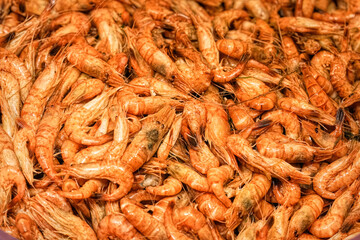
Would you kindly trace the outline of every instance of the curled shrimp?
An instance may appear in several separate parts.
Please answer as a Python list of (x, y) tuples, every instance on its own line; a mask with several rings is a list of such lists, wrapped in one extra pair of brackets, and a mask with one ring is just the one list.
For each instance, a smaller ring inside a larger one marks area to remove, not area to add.
[(85, 199), (91, 197), (93, 193), (98, 191), (105, 187), (105, 182), (100, 180), (90, 180), (86, 182), (85, 182), (83, 186), (82, 185), (79, 189), (75, 189), (71, 191), (57, 191), (57, 193), (61, 196), (65, 198), (75, 199), (78, 200)]
[(221, 39), (216, 42), (217, 49), (222, 53), (227, 56), (229, 56), (237, 59), (241, 59), (247, 52), (249, 47), (248, 44), (242, 41), (230, 39)]
[(198, 205), (198, 209), (208, 218), (212, 220), (220, 222), (224, 222), (225, 218), (224, 215), (228, 208), (224, 206), (221, 201), (219, 201), (215, 195), (210, 193), (203, 193), (196, 197), (195, 200)]
[(288, 233), (287, 238), (290, 239), (295, 239), (307, 230), (315, 221), (321, 213), (322, 209), (323, 209), (324, 203), (321, 197), (315, 194), (313, 195), (309, 195), (302, 198), (299, 203), (300, 207), (301, 208), (295, 211), (290, 220), (288, 229)]
[(206, 178), (202, 176), (194, 170), (184, 164), (178, 162), (172, 161), (171, 160), (168, 164), (167, 169), (170, 175), (189, 186), (193, 189), (198, 191), (205, 192), (209, 191), (209, 185)]
[(337, 198), (333, 203), (327, 213), (324, 217), (317, 220), (312, 224), (309, 230), (314, 236), (321, 238), (329, 238), (333, 236), (340, 229), (345, 217), (350, 209), (354, 201), (353, 195), (349, 189)]
[(202, 213), (197, 210), (192, 206), (184, 206), (186, 207), (182, 207), (174, 209), (173, 214), (173, 220), (175, 224), (177, 227), (186, 231), (190, 231), (198, 235), (200, 240), (211, 239), (212, 239), (211, 230), (209, 226), (206, 221), (206, 219)]
[(237, 192), (236, 196), (230, 208), (225, 213), (226, 224), (230, 229), (234, 229), (239, 223), (239, 216), (242, 217), (248, 215), (249, 213), (256, 205), (265, 195), (268, 191), (270, 189), (271, 183), (267, 177), (263, 175), (259, 174), (255, 174), (250, 182)]
[(296, 71), (299, 65), (301, 59), (299, 53), (295, 44), (291, 37), (287, 36), (283, 36), (282, 39), (282, 45), (284, 54), (287, 59), (288, 63), (287, 64), (288, 70), (289, 72), (293, 72)]
[(226, 196), (224, 189), (224, 183), (228, 180), (232, 178), (233, 178), (234, 172), (232, 168), (228, 165), (224, 165), (216, 168), (210, 168), (207, 173), (207, 176), (208, 182), (212, 191), (213, 191), (215, 195), (226, 207), (230, 207), (232, 203), (230, 199)]
[(301, 17), (283, 17), (279, 19), (279, 26), (282, 31), (291, 32), (307, 33), (320, 34), (335, 34), (340, 32), (341, 31), (341, 27), (339, 25), (333, 24), (327, 22), (319, 21), (313, 19)]
[(42, 234), (39, 230), (36, 224), (27, 214), (23, 213), (18, 213), (16, 216), (15, 223), (16, 227), (18, 230), (21, 236), (24, 240), (30, 240), (34, 239), (41, 240), (45, 239)]
[(146, 188), (146, 191), (156, 196), (170, 196), (177, 195), (182, 189), (182, 183), (178, 180), (172, 177), (168, 177), (164, 182), (164, 184), (163, 185), (154, 187), (150, 186)]
[[(334, 88), (339, 95), (339, 96), (344, 98), (349, 97), (352, 93), (354, 89), (350, 82), (348, 81), (346, 73), (347, 69), (347, 62), (344, 62), (349, 59), (345, 60), (339, 57), (335, 57), (330, 66), (330, 80)], [(349, 58), (350, 57), (345, 55), (344, 59), (345, 58)]]
[(245, 1), (244, 5), (255, 17), (263, 20), (266, 21), (270, 18), (269, 13), (262, 1), (258, 0), (252, 0), (248, 1)]
[(268, 158), (261, 156), (258, 152), (254, 151), (247, 140), (243, 138), (239, 135), (230, 135), (227, 140), (227, 144), (230, 149), (234, 154), (242, 159), (246, 163), (260, 170), (269, 176), (269, 172), (273, 176), (282, 179), (287, 179), (289, 176), (294, 182), (299, 183), (310, 184), (311, 181), (309, 176), (305, 175), (289, 164), (282, 160), (274, 158)]
[(288, 231), (289, 219), (293, 211), (293, 208), (280, 205), (276, 210), (275, 210), (271, 216), (273, 223), (268, 232), (267, 237), (268, 240), (277, 240), (275, 239), (285, 240)]
[(278, 203), (283, 205), (284, 206), (292, 206), (296, 204), (300, 200), (301, 194), (301, 190), (299, 184), (295, 184), (290, 182), (281, 181), (281, 186), (277, 185), (277, 184), (273, 186), (273, 192), (276, 199)]
[(144, 212), (140, 206), (134, 201), (126, 198), (122, 198), (120, 202), (122, 212), (126, 218), (134, 227), (148, 239), (167, 239), (166, 229), (165, 229), (164, 225), (157, 220), (148, 213)]
[(248, 16), (247, 12), (240, 10), (237, 9), (234, 9), (230, 10), (224, 11), (216, 15), (213, 20), (213, 25), (216, 32), (219, 36), (221, 38), (223, 38), (229, 30), (229, 27), (234, 20), (241, 18), (247, 18)]
[(167, 232), (168, 239), (173, 239), (171, 240), (179, 239), (186, 240), (190, 240), (193, 239), (189, 237), (183, 233), (178, 230), (173, 221), (172, 217), (173, 207), (173, 203), (170, 203), (167, 207), (167, 208), (164, 214), (164, 225)]
[(5, 166), (10, 166), (18, 168), (20, 168), (19, 163), (14, 151), (14, 146), (12, 141), (10, 137), (0, 125), (0, 167)]
[(313, 180), (313, 188), (318, 194), (324, 198), (331, 199), (335, 199), (342, 193), (341, 189), (334, 193), (327, 190), (330, 180), (335, 176), (341, 171), (347, 168), (354, 160), (354, 159), (357, 155), (357, 151), (358, 147), (355, 147), (352, 151), (348, 156), (345, 156), (333, 162), (322, 169), (316, 174)]
[(272, 215), (274, 211), (274, 206), (265, 200), (261, 200), (253, 210), (253, 212), (256, 218), (260, 220), (261, 219), (266, 219)]
[(91, 25), (90, 21), (87, 15), (84, 14), (79, 12), (75, 12), (71, 11), (73, 12), (66, 12), (62, 14), (58, 17), (51, 21), (50, 28), (50, 30), (57, 30), (52, 33), (52, 36), (59, 36), (64, 35), (70, 33), (74, 33), (78, 34), (85, 35), (89, 32)]
[(230, 70), (225, 72), (223, 68), (223, 67), (220, 66), (214, 70), (213, 71), (213, 81), (217, 83), (226, 83), (231, 81), (241, 74), (245, 68), (247, 60), (248, 60), (248, 55), (244, 55), (240, 60), (236, 66)]
[(145, 237), (141, 235), (131, 223), (121, 214), (112, 214), (106, 216), (100, 221), (97, 232), (97, 237), (101, 240), (106, 240), (110, 237), (114, 237), (126, 240), (130, 240), (145, 239)]
[(193, 135), (196, 139), (199, 144), (203, 141), (201, 136), (202, 136), (205, 129), (206, 124), (207, 120), (207, 110), (205, 104), (201, 102), (196, 100), (192, 100), (185, 103), (184, 109), (183, 111), (184, 117), (184, 121), (186, 121), (189, 128)]
[(253, 124), (254, 122), (253, 118), (250, 114), (252, 113), (257, 114), (258, 112), (260, 116), (260, 113), (258, 111), (250, 109), (245, 105), (241, 103), (237, 104), (236, 104), (231, 100), (227, 100), (226, 102), (229, 114), (230, 119), (231, 117), (232, 122), (237, 130), (241, 130)]
[(210, 168), (214, 168), (219, 166), (220, 165), (219, 161), (215, 155), (211, 152), (209, 148), (204, 141), (202, 141), (197, 145), (196, 149), (189, 148), (189, 152), (190, 160), (192, 166), (198, 171), (203, 174), (207, 174), (207, 173)]

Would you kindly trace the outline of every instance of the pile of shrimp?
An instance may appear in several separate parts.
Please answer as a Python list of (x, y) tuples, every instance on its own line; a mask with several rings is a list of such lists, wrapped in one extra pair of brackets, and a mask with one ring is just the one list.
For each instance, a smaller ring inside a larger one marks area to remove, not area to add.
[(59, 239), (99, 240), (114, 239), (216, 239), (233, 240), (352, 239), (360, 229), (360, 0), (5, 0), (0, 3), (0, 229), (17, 238), (26, 240)]

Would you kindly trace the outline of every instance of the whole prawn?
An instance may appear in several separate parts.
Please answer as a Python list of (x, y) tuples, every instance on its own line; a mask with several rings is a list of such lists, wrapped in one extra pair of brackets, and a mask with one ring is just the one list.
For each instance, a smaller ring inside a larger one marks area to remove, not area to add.
[(215, 168), (210, 168), (208, 172), (207, 171), (207, 176), (208, 182), (212, 191), (213, 191), (215, 195), (226, 207), (230, 207), (232, 203), (230, 199), (226, 196), (224, 189), (224, 184), (227, 180), (231, 179), (234, 175), (234, 170), (228, 165), (222, 165), (222, 166)]

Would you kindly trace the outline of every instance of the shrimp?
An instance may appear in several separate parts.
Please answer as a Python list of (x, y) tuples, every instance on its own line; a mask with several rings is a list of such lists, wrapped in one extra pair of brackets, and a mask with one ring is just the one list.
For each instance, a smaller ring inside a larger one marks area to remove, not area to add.
[(97, 55), (101, 54), (90, 46), (83, 43), (81, 44), (75, 44), (67, 48), (67, 57), (68, 61), (81, 71), (91, 76), (102, 80), (112, 86), (117, 87), (124, 85), (125, 82), (121, 75), (111, 66), (99, 57), (90, 54), (90, 51), (97, 53)]
[(192, 133), (197, 140), (198, 145), (199, 144), (204, 141), (202, 139), (203, 132), (205, 128), (207, 120), (207, 110), (205, 104), (199, 101), (196, 100), (186, 101), (183, 112), (184, 116), (184, 119), (187, 123)]
[(186, 184), (193, 189), (198, 191), (205, 192), (209, 191), (209, 185), (206, 178), (201, 175), (191, 168), (185, 165), (178, 162), (172, 161), (171, 160), (168, 164), (167, 169), (170, 175), (182, 182)]
[[(344, 98), (349, 97), (352, 93), (354, 89), (350, 82), (348, 80), (346, 75), (347, 67), (347, 62), (345, 62), (343, 58), (342, 60), (340, 57), (336, 57), (332, 62), (330, 66), (330, 80), (335, 90), (339, 95), (339, 96)], [(347, 57), (348, 59), (348, 56), (344, 56)]]
[(313, 188), (318, 194), (324, 198), (331, 199), (335, 199), (342, 193), (341, 189), (334, 193), (327, 190), (330, 180), (334, 178), (338, 173), (344, 170), (349, 167), (349, 165), (355, 160), (353, 159), (358, 157), (357, 156), (358, 147), (355, 147), (349, 155), (341, 158), (333, 162), (319, 171), (315, 176), (313, 180)]
[(76, 0), (63, 0), (65, 1), (58, 2), (57, 1), (54, 7), (54, 8), (56, 12), (62, 12), (67, 10), (78, 11), (88, 11), (94, 8), (99, 1), (97, 0), (93, 1), (95, 0), (89, 1), (91, 0), (80, 0), (82, 1)]
[(207, 173), (207, 177), (210, 188), (214, 193), (215, 195), (227, 208), (231, 206), (232, 203), (230, 199), (226, 196), (223, 185), (228, 180), (233, 178), (234, 174), (234, 170), (228, 165), (222, 165), (222, 166), (215, 168), (210, 168)]
[(19, 169), (20, 168), (18, 160), (14, 151), (14, 148), (13, 143), (11, 139), (8, 134), (4, 131), (4, 130), (0, 125), (0, 168), (4, 166), (9, 166), (14, 167)]
[(286, 179), (290, 177), (293, 181), (297, 183), (310, 184), (311, 182), (310, 177), (299, 171), (295, 168), (286, 162), (282, 160), (275, 158), (268, 158), (264, 157), (257, 152), (253, 150), (248, 141), (239, 135), (232, 135), (227, 138), (227, 144), (230, 149), (234, 154), (242, 159), (246, 163), (258, 169), (263, 172), (267, 175), (271, 174), (271, 176), (282, 179)]
[(206, 224), (206, 219), (203, 214), (191, 206), (187, 206), (183, 207), (177, 208), (173, 211), (173, 221), (177, 227), (179, 230), (179, 228), (184, 230), (193, 232), (197, 234), (200, 240), (204, 240), (206, 239), (210, 240), (214, 239), (212, 237), (211, 230), (207, 223)]
[(278, 239), (281, 240), (285, 240), (288, 231), (289, 219), (293, 211), (293, 208), (280, 205), (276, 210), (275, 210), (271, 216), (273, 223), (268, 232), (267, 237), (268, 240), (274, 240)]
[(92, 10), (90, 14), (93, 22), (98, 30), (100, 40), (97, 44), (96, 48), (101, 52), (103, 52), (112, 56), (123, 51), (123, 43), (125, 39), (125, 34), (117, 23), (118, 22), (122, 22), (122, 20), (116, 13), (116, 11), (110, 8), (99, 8)]
[(298, 51), (294, 42), (291, 37), (287, 36), (283, 36), (282, 39), (282, 45), (284, 54), (287, 59), (287, 64), (288, 72), (292, 72), (296, 71), (299, 66), (300, 61), (301, 61), (299, 52)]
[(41, 240), (45, 239), (42, 234), (39, 230), (36, 224), (27, 214), (23, 213), (18, 213), (16, 216), (15, 223), (17, 230), (18, 228), (19, 233), (24, 240), (33, 240), (31, 239)]
[(265, 21), (268, 21), (270, 16), (268, 11), (264, 5), (261, 0), (252, 0), (248, 1), (245, 1), (244, 5), (246, 9), (247, 9), (251, 12), (254, 17), (261, 19)]
[(327, 113), (334, 116), (335, 115), (337, 110), (330, 98), (318, 83), (313, 76), (316, 75), (310, 72), (314, 71), (312, 67), (311, 66), (301, 65), (300, 67), (303, 74), (303, 77), (306, 88), (309, 95), (309, 99), (312, 104), (317, 107), (321, 109)]
[(273, 193), (278, 203), (284, 206), (292, 206), (296, 204), (297, 204), (300, 199), (301, 195), (301, 190), (299, 184), (295, 184), (290, 182), (282, 181), (281, 182), (280, 186), (276, 184), (277, 185), (273, 185)]
[(299, 120), (297, 116), (293, 113), (288, 111), (280, 110), (275, 110), (266, 113), (262, 115), (262, 119), (267, 119), (272, 121), (273, 122), (280, 123), (285, 129), (285, 133), (287, 137), (297, 140), (300, 136), (300, 132), (301, 128)]
[(108, 8), (115, 10), (116, 13), (121, 17), (122, 21), (125, 25), (130, 25), (130, 15), (128, 11), (127, 11), (122, 3), (115, 0), (109, 0), (111, 1), (102, 2), (101, 7)]
[(271, 184), (270, 180), (266, 176), (259, 174), (255, 174), (250, 182), (237, 192), (236, 196), (230, 208), (225, 212), (226, 226), (232, 230), (236, 228), (239, 223), (239, 217), (247, 216), (250, 212), (265, 195), (270, 188)]
[(337, 198), (333, 203), (327, 213), (324, 217), (317, 220), (312, 224), (309, 230), (314, 236), (321, 238), (329, 238), (339, 231), (343, 222), (345, 217), (349, 211), (354, 201), (353, 195), (349, 189)]
[(183, 233), (178, 230), (173, 221), (172, 217), (173, 207), (173, 203), (170, 203), (167, 207), (167, 208), (164, 214), (164, 225), (167, 232), (167, 235), (168, 239), (176, 240), (177, 239), (186, 240), (190, 240), (193, 239), (189, 237)]
[(241, 130), (253, 124), (254, 123), (253, 116), (258, 117), (255, 115), (260, 115), (261, 113), (262, 112), (256, 110), (252, 110), (242, 103), (235, 104), (233, 100), (227, 100), (226, 102), (229, 114), (230, 119), (231, 118), (232, 122), (237, 130)]
[(261, 200), (253, 210), (254, 215), (258, 220), (262, 219), (266, 219), (271, 216), (271, 215), (274, 211), (274, 206), (265, 200)]
[(159, 221), (159, 222), (164, 223), (165, 219), (165, 215), (168, 207), (173, 204), (177, 204), (177, 200), (179, 196), (174, 196), (172, 197), (167, 197), (162, 199), (156, 203), (153, 209), (153, 212), (152, 216)]
[(343, 24), (341, 23), (347, 22), (356, 16), (353, 12), (350, 12), (342, 10), (336, 10), (331, 13), (317, 13), (317, 12), (313, 14), (312, 18), (316, 20), (324, 21), (328, 22), (337, 23)]
[(198, 205), (198, 209), (208, 218), (212, 220), (220, 222), (224, 222), (225, 218), (224, 215), (228, 208), (224, 206), (221, 201), (218, 200), (214, 194), (208, 193), (204, 193), (199, 195), (195, 198), (195, 200)]
[(325, 34), (335, 34), (339, 33), (340, 35), (341, 27), (341, 26), (334, 24), (321, 21), (314, 20), (309, 18), (299, 17), (283, 17), (279, 19), (279, 26), (282, 31), (289, 32), (307, 33), (320, 34), (320, 35)]
[(240, 60), (236, 66), (230, 70), (225, 72), (223, 68), (224, 67), (218, 67), (217, 69), (213, 70), (213, 74), (214, 76), (213, 81), (217, 83), (226, 83), (231, 81), (242, 73), (245, 68), (246, 64), (246, 63), (248, 60), (248, 55), (244, 55)]
[(205, 142), (201, 141), (197, 146), (195, 150), (191, 148), (189, 150), (190, 161), (192, 166), (198, 171), (203, 174), (207, 174), (207, 173), (209, 169), (218, 167), (220, 165), (219, 161), (210, 150)]
[(334, 126), (336, 122), (336, 120), (334, 116), (328, 114), (324, 111), (304, 101), (303, 101), (293, 98), (284, 97), (278, 100), (278, 105), (281, 109), (292, 112), (298, 115), (299, 116), (309, 119), (313, 121), (322, 123), (328, 125)]
[(111, 137), (108, 135), (103, 135), (98, 137), (94, 136), (90, 136), (86, 132), (86, 126), (93, 122), (93, 120), (97, 118), (101, 113), (108, 103), (109, 98), (117, 89), (113, 89), (104, 92), (78, 109), (72, 113), (65, 123), (64, 129), (70, 140), (80, 144), (89, 145), (100, 145), (105, 143), (111, 140)]
[(313, 235), (305, 233), (301, 234), (298, 238), (298, 240), (321, 240)]
[(276, 94), (270, 91), (270, 88), (266, 84), (259, 80), (254, 78), (248, 77), (250, 78), (242, 79), (241, 78), (236, 80), (236, 84), (237, 88), (235, 94), (238, 99), (251, 108), (258, 110), (268, 110), (272, 109), (275, 105), (276, 101)]
[(90, 21), (87, 15), (84, 14), (79, 12), (75, 12), (71, 11), (73, 12), (66, 12), (62, 14), (58, 17), (51, 21), (50, 28), (50, 30), (53, 30), (52, 36), (58, 36), (65, 35), (71, 33), (79, 34), (84, 36), (89, 32), (91, 25)]
[(225, 39), (221, 39), (216, 42), (217, 49), (222, 53), (227, 56), (232, 57), (237, 59), (241, 59), (244, 55), (248, 53), (248, 51), (249, 47), (247, 43), (239, 40)]
[[(1, 199), (0, 212), (4, 213), (5, 212), (9, 209), (11, 208), (23, 198), (26, 190), (26, 183), (25, 179), (23, 175), (19, 169), (12, 166), (3, 166), (0, 170), (0, 177), (1, 175), (0, 182), (0, 197)], [(11, 200), (11, 190), (14, 185), (16, 185), (17, 189), (17, 195), (13, 198)]]
[(322, 209), (323, 209), (324, 203), (321, 197), (315, 194), (309, 195), (302, 198), (299, 203), (300, 209), (294, 212), (290, 220), (288, 230), (287, 239), (295, 239), (307, 230), (315, 221), (321, 213)]
[(178, 180), (172, 177), (168, 177), (167, 180), (166, 178), (163, 185), (154, 187), (150, 186), (146, 188), (146, 191), (156, 196), (170, 196), (177, 195), (182, 189), (182, 183)]
[(229, 30), (229, 27), (234, 20), (242, 18), (247, 18), (248, 16), (247, 12), (242, 10), (234, 9), (230, 10), (224, 11), (216, 15), (213, 20), (213, 25), (216, 32), (220, 38), (223, 38)]
[[(0, 71), (3, 72), (1, 71), (11, 74), (18, 82), (20, 93), (21, 101), (24, 103), (29, 93), (32, 86), (32, 79), (30, 73), (23, 62), (14, 54), (9, 51), (5, 49), (0, 49)], [(10, 82), (6, 84), (11, 84)], [(13, 79), (9, 79), (9, 81), (11, 80)], [(15, 91), (15, 89), (12, 90)]]
[(36, 136), (36, 143), (35, 154), (38, 162), (46, 175), (53, 181), (57, 184), (61, 186), (61, 180), (57, 175), (56, 177), (56, 172), (53, 163), (53, 152), (56, 135), (57, 135), (60, 129), (61, 122), (62, 112), (59, 105), (54, 105), (56, 106), (51, 106), (47, 108), (42, 119), (41, 119)]
[(122, 198), (120, 202), (122, 212), (126, 218), (134, 227), (148, 239), (167, 239), (166, 229), (165, 229), (164, 225), (157, 220), (148, 213), (144, 212), (140, 206), (134, 201), (127, 198)]
[(83, 101), (90, 100), (100, 94), (103, 90), (105, 86), (105, 85), (101, 80), (97, 79), (87, 78), (89, 79), (80, 79), (72, 85), (72, 86), (70, 91), (62, 101), (62, 105), (69, 106), (73, 104), (79, 103)]
[(106, 240), (110, 238), (108, 237), (114, 237), (125, 240), (130, 240), (145, 239), (145, 237), (141, 235), (131, 223), (121, 214), (112, 214), (104, 217), (100, 222), (98, 226), (97, 235), (97, 237), (101, 240)]
[(69, 191), (57, 191), (58, 194), (63, 197), (66, 198), (78, 200), (85, 199), (91, 197), (93, 193), (98, 191), (105, 187), (105, 181), (99, 180), (90, 180), (86, 182), (85, 183), (85, 184), (78, 189), (76, 189)]
[(267, 157), (272, 158), (276, 158), (283, 159), (290, 163), (303, 163), (313, 161), (321, 161), (326, 160), (331, 158), (335, 150), (321, 149), (310, 146), (302, 142), (299, 142), (275, 132), (266, 132), (257, 138), (256, 143), (257, 149), (259, 153)]

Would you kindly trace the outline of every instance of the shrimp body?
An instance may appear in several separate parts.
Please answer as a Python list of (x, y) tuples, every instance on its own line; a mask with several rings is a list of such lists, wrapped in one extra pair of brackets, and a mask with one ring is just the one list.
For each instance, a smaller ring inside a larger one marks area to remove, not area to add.
[(100, 222), (99, 225), (97, 232), (97, 237), (101, 240), (106, 240), (110, 237), (114, 237), (125, 240), (130, 240), (145, 239), (145, 237), (141, 235), (131, 223), (121, 214), (113, 214), (105, 216)]
[(219, 161), (216, 156), (212, 153), (204, 141), (201, 141), (198, 145), (196, 150), (191, 148), (189, 149), (189, 153), (191, 164), (196, 170), (203, 174), (207, 173), (209, 169), (218, 167), (220, 165)]
[(167, 170), (171, 176), (186, 184), (195, 190), (203, 192), (205, 192), (209, 191), (209, 185), (206, 178), (202, 176), (194, 170), (187, 166), (178, 162), (172, 161), (167, 165)]
[(231, 100), (227, 100), (227, 106), (229, 114), (230, 119), (231, 117), (232, 122), (237, 130), (241, 130), (253, 124), (254, 122), (253, 117), (254, 116), (250, 115), (252, 111), (255, 115), (260, 115), (260, 111), (253, 110), (241, 103), (240, 104), (236, 104)]
[(292, 206), (296, 204), (297, 204), (300, 199), (301, 195), (301, 190), (299, 184), (296, 184), (289, 182), (282, 181), (280, 187), (278, 185), (274, 185), (273, 187), (273, 191), (275, 198), (279, 204), (286, 206)]
[(225, 55), (238, 59), (240, 59), (247, 53), (248, 49), (249, 48), (247, 43), (238, 40), (228, 39), (221, 39), (217, 41), (216, 44), (218, 50)]
[(203, 135), (203, 132), (205, 128), (207, 119), (207, 111), (206, 107), (202, 102), (192, 100), (194, 101), (189, 101), (185, 103), (184, 110), (183, 109), (184, 117), (190, 129), (190, 130), (199, 143), (203, 141), (201, 136)]
[(189, 237), (183, 233), (178, 230), (173, 221), (172, 216), (173, 207), (171, 206), (174, 204), (169, 204), (167, 207), (167, 208), (164, 215), (164, 225), (167, 232), (168, 239), (175, 240), (190, 240), (193, 239)]
[(291, 32), (305, 33), (324, 34), (332, 34), (337, 33), (341, 31), (341, 27), (338, 25), (325, 22), (321, 21), (314, 20), (310, 18), (298, 17), (283, 17), (279, 19), (279, 26), (282, 31)]
[(36, 224), (27, 214), (23, 213), (18, 213), (16, 216), (15, 223), (16, 227), (18, 230), (21, 236), (24, 240), (33, 240), (31, 239), (41, 240), (45, 239), (42, 235), (42, 234), (39, 230)]
[(295, 239), (308, 229), (315, 221), (321, 213), (322, 209), (323, 209), (324, 203), (321, 197), (317, 195), (309, 195), (302, 198), (299, 203), (300, 207), (297, 211), (296, 210), (290, 220), (288, 231), (288, 236), (287, 234), (288, 239)]
[(206, 193), (199, 195), (195, 200), (198, 205), (199, 210), (207, 217), (212, 220), (220, 222), (223, 222), (225, 219), (224, 215), (227, 210), (227, 209), (216, 197), (216, 196), (210, 193)]
[(347, 72), (346, 74), (347, 69), (347, 65), (340, 57), (336, 57), (331, 64), (330, 71), (330, 79), (333, 86), (336, 91), (339, 95), (341, 97), (345, 98), (350, 96), (354, 90), (353, 87), (347, 78)]
[(233, 21), (240, 18), (244, 18), (248, 17), (248, 15), (245, 11), (237, 9), (232, 9), (234, 10), (230, 10), (224, 11), (216, 15), (213, 20), (213, 25), (216, 32), (219, 36), (221, 38), (223, 38), (229, 30), (229, 27)]
[(64, 35), (70, 33), (74, 33), (84, 35), (86, 35), (90, 29), (91, 25), (90, 21), (87, 15), (84, 14), (79, 12), (75, 12), (71, 11), (72, 12), (66, 12), (53, 20), (52, 21), (50, 25), (50, 29), (57, 30), (52, 33), (52, 36), (59, 36)]
[(14, 149), (13, 143), (10, 137), (0, 125), (0, 167), (7, 166), (11, 166), (16, 168), (20, 168), (18, 160), (15, 154)]
[(58, 191), (57, 193), (61, 196), (65, 198), (74, 199), (78, 200), (85, 199), (91, 197), (93, 193), (100, 190), (105, 186), (105, 182), (100, 180), (88, 180), (85, 184), (78, 189), (75, 189), (71, 191)]
[(264, 157), (257, 152), (253, 150), (248, 141), (239, 135), (230, 135), (227, 140), (227, 144), (230, 149), (234, 154), (242, 159), (246, 163), (260, 170), (268, 175), (269, 173), (273, 176), (281, 179), (285, 179), (289, 177), (295, 182), (299, 183), (310, 184), (311, 181), (309, 176), (306, 175), (295, 169), (294, 167), (282, 160), (274, 158), (268, 158)]
[(207, 173), (207, 176), (208, 182), (212, 191), (213, 191), (215, 195), (226, 207), (230, 207), (232, 203), (230, 199), (226, 196), (223, 185), (228, 180), (232, 178), (234, 174), (234, 170), (228, 165), (224, 165), (216, 168), (210, 168)]
[(122, 212), (126, 218), (135, 228), (147, 238), (157, 240), (163, 239), (167, 239), (166, 229), (165, 229), (164, 225), (151, 216), (149, 213), (144, 212), (142, 208), (137, 205), (135, 201), (130, 200), (126, 198), (122, 198), (120, 202)]
[(236, 196), (230, 208), (225, 213), (226, 224), (230, 229), (234, 229), (239, 223), (238, 221), (239, 216), (242, 217), (248, 215), (250, 212), (262, 198), (263, 198), (270, 188), (271, 184), (270, 180), (266, 176), (259, 174), (255, 174), (250, 182), (237, 192)]
[(347, 190), (334, 201), (327, 213), (324, 217), (317, 220), (311, 225), (310, 232), (317, 237), (322, 238), (329, 238), (333, 236), (340, 229), (345, 217), (350, 209), (354, 201), (353, 194), (351, 194), (351, 190)]
[(182, 189), (182, 183), (178, 180), (172, 177), (168, 177), (164, 182), (164, 184), (163, 185), (154, 187), (150, 186), (146, 188), (146, 191), (156, 196), (170, 196), (177, 195)]
[(273, 213), (271, 216), (272, 217), (274, 222), (268, 232), (267, 237), (268, 240), (284, 240), (286, 239), (286, 235), (288, 231), (289, 219), (293, 211), (293, 208), (291, 207), (279, 206)]

